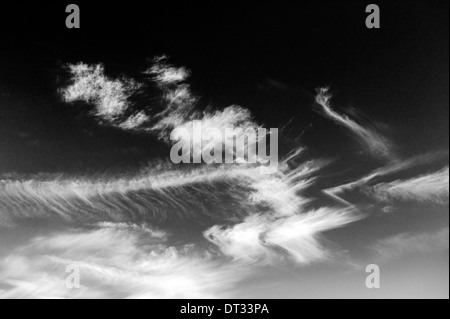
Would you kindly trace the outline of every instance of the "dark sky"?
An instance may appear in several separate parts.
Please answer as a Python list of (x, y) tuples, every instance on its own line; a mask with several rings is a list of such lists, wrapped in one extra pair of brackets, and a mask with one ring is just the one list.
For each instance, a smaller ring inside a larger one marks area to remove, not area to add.
[[(325, 2), (299, 3), (295, 5), (266, 5), (258, 4), (183, 6), (174, 5), (156, 6), (149, 2), (131, 5), (79, 3), (81, 11), (81, 30), (65, 28), (65, 3), (2, 6), (0, 68), (2, 134), (0, 141), (2, 147), (10, 148), (13, 152), (0, 156), (1, 171), (75, 170), (91, 168), (122, 166), (124, 162), (136, 165), (148, 157), (166, 151), (153, 141), (153, 150), (148, 150), (148, 140), (106, 129), (99, 129), (76, 112), (61, 104), (57, 92), (63, 78), (60, 68), (68, 62), (105, 63), (109, 75), (126, 74), (137, 77), (151, 57), (163, 53), (172, 57), (175, 62), (193, 70), (192, 87), (203, 96), (202, 102), (220, 107), (239, 104), (249, 108), (257, 119), (269, 127), (280, 127), (294, 119), (293, 135), (299, 134), (314, 121), (314, 127), (303, 138), (316, 143), (317, 152), (322, 154), (334, 146), (340, 148), (341, 133), (320, 122), (321, 118), (310, 109), (316, 87), (329, 86), (334, 94), (336, 105), (343, 107), (353, 106), (371, 118), (392, 128), (391, 135), (402, 146), (403, 155), (448, 148), (448, 1), (378, 1), (381, 11), (381, 30), (370, 30), (365, 27), (367, 1)], [(321, 148), (321, 138), (336, 136), (336, 142)], [(131, 138), (135, 147), (130, 149)]]

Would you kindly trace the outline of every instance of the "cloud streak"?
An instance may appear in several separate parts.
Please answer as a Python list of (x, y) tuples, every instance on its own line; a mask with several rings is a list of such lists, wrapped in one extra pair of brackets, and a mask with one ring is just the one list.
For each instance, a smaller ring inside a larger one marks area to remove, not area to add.
[[(355, 181), (324, 190), (323, 191), (326, 195), (343, 204), (349, 206), (354, 206), (342, 198), (344, 194), (357, 189), (368, 195), (374, 195), (375, 198), (387, 200), (389, 196), (389, 190), (401, 197), (399, 192), (403, 191), (405, 195), (408, 193), (407, 189), (409, 185), (412, 193), (416, 189), (416, 197), (420, 200), (425, 198), (427, 193), (430, 200), (434, 194), (442, 199), (448, 198), (448, 187), (445, 187), (445, 181), (448, 180), (448, 167), (439, 173), (426, 177), (414, 177), (406, 181), (387, 182), (381, 183), (378, 181), (385, 179), (394, 174), (403, 173), (411, 169), (430, 165), (448, 157), (448, 152), (433, 152), (416, 156), (402, 160), (396, 160), (389, 163), (383, 167), (378, 168)], [(410, 193), (409, 200), (415, 197)], [(423, 192), (423, 197), (418, 193)], [(378, 190), (374, 186), (378, 184)], [(422, 184), (422, 190), (418, 184)], [(407, 195), (402, 198), (406, 200)], [(441, 202), (438, 198), (436, 202)], [(396, 188), (394, 184), (398, 184)], [(380, 196), (377, 196), (377, 191)]]
[(405, 180), (398, 180), (391, 182), (378, 184), (372, 187), (367, 190), (368, 194), (383, 202), (390, 202), (395, 200), (406, 201), (431, 202), (438, 203), (448, 203), (449, 195), (449, 168), (447, 167), (439, 171)]
[(328, 88), (320, 88), (316, 97), (316, 102), (321, 108), (322, 114), (336, 123), (344, 127), (353, 133), (360, 142), (360, 143), (366, 147), (369, 152), (378, 157), (386, 159), (390, 159), (395, 158), (391, 143), (383, 136), (374, 129), (365, 128), (347, 115), (341, 115), (332, 108), (331, 101), (332, 96), (329, 92)]
[(206, 238), (219, 247), (224, 254), (236, 260), (251, 264), (256, 263), (270, 264), (279, 262), (285, 252), (285, 257), (299, 265), (303, 265), (324, 260), (331, 257), (331, 253), (323, 244), (320, 239), (320, 234), (359, 220), (361, 216), (350, 210), (331, 208), (321, 208), (321, 209), (301, 214), (297, 214), (287, 217), (283, 217), (255, 215), (249, 217), (242, 223), (226, 228), (215, 226), (205, 232)]

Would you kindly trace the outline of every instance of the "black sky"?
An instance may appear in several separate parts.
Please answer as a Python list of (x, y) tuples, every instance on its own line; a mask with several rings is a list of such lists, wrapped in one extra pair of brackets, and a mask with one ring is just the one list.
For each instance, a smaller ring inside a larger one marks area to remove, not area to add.
[(65, 23), (67, 3), (59, 1), (34, 4), (2, 5), (0, 28), (0, 150), (0, 168), (1, 172), (24, 172), (95, 171), (127, 166), (134, 167), (144, 164), (150, 157), (165, 156), (166, 149), (153, 139), (98, 126), (81, 111), (60, 102), (57, 89), (64, 83), (63, 64), (77, 62), (104, 63), (108, 74), (138, 76), (145, 67), (148, 59), (163, 53), (169, 55), (177, 65), (184, 65), (193, 71), (192, 86), (203, 98), (202, 103), (223, 107), (233, 104), (240, 104), (250, 109), (257, 119), (268, 127), (281, 127), (293, 119), (295, 124), (290, 127), (293, 138), (309, 128), (303, 138), (313, 143), (318, 154), (327, 155), (344, 145), (345, 134), (318, 116), (311, 108), (315, 88), (330, 85), (337, 107), (354, 106), (373, 121), (386, 126), (389, 136), (403, 148), (399, 151), (403, 156), (448, 148), (448, 124), (449, 90), (448, 1), (376, 1), (381, 10), (381, 30), (368, 30), (365, 25), (365, 8), (371, 1), (341, 1), (299, 2), (295, 5), (275, 4), (183, 4), (156, 5), (149, 1), (114, 5), (110, 2), (77, 2), (81, 11), (81, 30), (67, 29)]

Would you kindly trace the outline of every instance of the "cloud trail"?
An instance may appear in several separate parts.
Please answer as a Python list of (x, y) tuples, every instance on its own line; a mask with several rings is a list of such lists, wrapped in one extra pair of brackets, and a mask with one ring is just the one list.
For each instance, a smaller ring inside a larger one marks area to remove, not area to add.
[(392, 145), (388, 140), (374, 129), (365, 128), (346, 115), (342, 115), (333, 110), (330, 102), (332, 97), (327, 88), (320, 88), (316, 97), (316, 103), (321, 106), (323, 115), (340, 125), (351, 131), (357, 138), (373, 155), (386, 159), (391, 159), (395, 158)]
[[(366, 193), (366, 194), (371, 193), (370, 189), (382, 178), (386, 178), (391, 175), (404, 172), (411, 169), (423, 166), (427, 166), (443, 159), (448, 158), (448, 152), (434, 152), (430, 153), (424, 154), (401, 160), (396, 160), (389, 163), (383, 167), (375, 169), (375, 170), (357, 180), (331, 188), (323, 190), (325, 194), (346, 206), (350, 206), (354, 205), (342, 199), (342, 194), (358, 189)], [(445, 185), (441, 189), (441, 193), (445, 196)], [(419, 182), (424, 180), (416, 177), (411, 179), (411, 181), (415, 179)], [(442, 180), (445, 181), (445, 177), (449, 175), (442, 174)], [(431, 192), (436, 191), (436, 187), (430, 189)], [(387, 182), (378, 184), (382, 185), (387, 186)], [(424, 192), (427, 191), (425, 187)], [(448, 196), (448, 189), (447, 191), (447, 198)], [(435, 182), (439, 183), (439, 180)], [(423, 186), (426, 187), (425, 183)]]
[[(257, 165), (197, 169), (182, 173), (165, 168), (159, 174), (150, 170), (134, 178), (86, 180), (76, 179), (12, 181), (2, 179), (0, 197), (2, 217), (9, 211), (15, 219), (39, 218), (36, 206), (41, 208), (41, 218), (55, 218), (49, 211), (55, 211), (68, 221), (68, 226), (104, 221), (88, 230), (76, 229), (42, 236), (8, 254), (0, 264), (0, 287), (10, 287), (0, 291), (1, 298), (98, 298), (102, 297), (135, 298), (226, 298), (238, 282), (247, 278), (259, 267), (289, 263), (301, 265), (322, 261), (333, 256), (333, 252), (321, 239), (322, 233), (358, 220), (362, 217), (351, 210), (327, 208), (312, 211), (306, 207), (310, 200), (300, 194), (314, 183), (314, 176), (326, 162), (309, 161), (293, 168), (290, 163), (301, 151), (289, 155), (276, 172), (262, 175)], [(144, 222), (154, 225), (166, 225), (155, 215), (172, 213), (171, 207), (183, 210), (190, 220), (197, 220), (203, 207), (208, 216), (215, 216), (217, 224), (206, 229), (204, 235), (211, 245), (206, 249), (187, 244), (177, 247), (168, 244), (169, 233), (140, 225)], [(65, 267), (72, 264), (80, 267), (83, 285), (80, 290), (70, 291), (64, 285)], [(229, 199), (234, 200), (243, 213), (230, 216), (230, 211), (218, 212), (223, 206), (223, 195), (231, 192)], [(202, 196), (215, 205), (202, 207)], [(139, 219), (133, 218), (140, 213), (148, 218)], [(188, 208), (193, 202), (192, 212)]]
[[(328, 208), (316, 211), (309, 211), (306, 207), (310, 200), (302, 197), (301, 192), (311, 186), (314, 180), (313, 176), (324, 164), (320, 162), (309, 161), (291, 170), (287, 161), (273, 174), (261, 174), (258, 166), (246, 166), (236, 165), (231, 168), (206, 168), (183, 173), (170, 172), (158, 174), (152, 173), (135, 178), (103, 181), (69, 180), (32, 181), (2, 181), (2, 192), (0, 198), (0, 204), (4, 224), (13, 223), (29, 218), (52, 218), (58, 216), (70, 223), (77, 222), (111, 221), (118, 222), (149, 222), (161, 224), (164, 220), (186, 218), (192, 221), (201, 220), (206, 216), (217, 224), (205, 230), (205, 237), (225, 254), (241, 260), (270, 263), (270, 258), (260, 259), (261, 253), (269, 255), (287, 255), (289, 259), (301, 264), (313, 262), (321, 259), (327, 254), (319, 239), (320, 233), (360, 219), (353, 211)], [(232, 216), (222, 204), (224, 200), (235, 202), (239, 208)], [(261, 252), (255, 253), (250, 249), (243, 249), (248, 245), (253, 245), (253, 249)], [(226, 229), (219, 223), (235, 224)], [(202, 201), (201, 197), (208, 198), (207, 204)], [(239, 245), (241, 253), (234, 253)], [(306, 246), (296, 245), (296, 240)], [(294, 227), (290, 233), (285, 230)], [(303, 250), (311, 252), (302, 254)], [(10, 215), (5, 219), (7, 211)]]
[[(0, 180), (0, 208), (3, 223), (8, 224), (28, 218), (53, 218), (58, 217), (68, 221), (82, 220), (93, 221), (120, 221), (129, 219), (144, 220), (166, 220), (172, 213), (179, 218), (193, 210), (197, 211), (198, 216), (190, 216), (197, 218), (209, 213), (205, 207), (220, 206), (220, 200), (232, 200), (239, 204), (245, 209), (245, 199), (249, 191), (249, 184), (243, 180), (243, 174), (250, 174), (250, 170), (246, 170), (238, 167), (233, 169), (227, 168), (217, 169), (205, 168), (185, 172), (167, 169), (152, 169), (134, 177), (93, 179), (74, 178), (14, 180)], [(210, 202), (206, 205), (202, 205), (205, 192)], [(220, 216), (220, 208), (216, 214)], [(231, 188), (231, 192), (226, 191)]]
[(224, 254), (234, 259), (248, 263), (259, 263), (268, 264), (280, 262), (281, 252), (286, 252), (286, 257), (298, 264), (302, 265), (324, 260), (331, 257), (330, 252), (320, 240), (320, 234), (356, 221), (363, 218), (351, 209), (321, 208), (321, 209), (287, 217), (257, 215), (249, 216), (244, 222), (228, 228), (223, 228), (216, 225), (205, 232), (206, 238), (219, 247)]
[(155, 81), (162, 86), (166, 86), (170, 85), (177, 84), (184, 82), (191, 76), (191, 72), (187, 69), (183, 67), (176, 67), (168, 63), (168, 57), (164, 55), (157, 57), (153, 59), (153, 64), (145, 73), (153, 76)]
[(438, 203), (448, 203), (449, 195), (449, 168), (447, 167), (437, 172), (405, 180), (398, 180), (391, 182), (378, 184), (366, 190), (369, 195), (374, 197), (378, 200), (385, 202), (390, 202), (394, 200), (425, 202), (423, 201)]

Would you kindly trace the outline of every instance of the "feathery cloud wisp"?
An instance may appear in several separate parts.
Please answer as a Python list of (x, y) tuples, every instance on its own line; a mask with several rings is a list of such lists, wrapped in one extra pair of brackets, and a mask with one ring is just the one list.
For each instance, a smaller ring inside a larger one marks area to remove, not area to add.
[(449, 168), (447, 167), (440, 171), (405, 180), (398, 180), (387, 183), (381, 183), (367, 189), (366, 190), (368, 194), (383, 202), (389, 202), (395, 200), (410, 201), (444, 203), (448, 202), (449, 196)]
[(366, 128), (362, 126), (348, 116), (337, 113), (331, 106), (331, 99), (332, 97), (327, 88), (320, 88), (316, 97), (316, 103), (321, 106), (323, 115), (351, 131), (364, 146), (373, 154), (379, 157), (390, 159), (395, 158), (393, 152), (391, 143), (383, 136), (373, 129)]
[(215, 226), (205, 231), (205, 237), (220, 248), (225, 255), (247, 263), (258, 263), (269, 264), (279, 262), (284, 256), (279, 252), (285, 252), (287, 258), (300, 265), (308, 264), (330, 258), (332, 253), (324, 246), (320, 239), (320, 234), (329, 230), (334, 229), (359, 220), (361, 216), (348, 209), (322, 208), (321, 209), (287, 217), (275, 216), (253, 215), (240, 224), (227, 228)]
[[(396, 160), (387, 164), (383, 167), (377, 169), (362, 177), (355, 181), (324, 190), (322, 192), (347, 206), (352, 206), (352, 204), (346, 201), (341, 197), (343, 193), (353, 191), (351, 190), (359, 189), (368, 194), (373, 194), (374, 192), (371, 185), (378, 182), (381, 192), (383, 188), (389, 188), (389, 182), (379, 183), (381, 178), (385, 178), (395, 173), (404, 172), (410, 169), (422, 166), (427, 166), (440, 160), (448, 157), (448, 152), (435, 152), (431, 153), (428, 153), (402, 160)], [(440, 198), (445, 198), (445, 186), (441, 182), (441, 192), (444, 196)], [(426, 187), (423, 192), (436, 192), (436, 187), (428, 189)], [(415, 182), (425, 182), (424, 178), (420, 178)], [(442, 177), (445, 182), (445, 173)], [(418, 178), (411, 178), (410, 181), (412, 181)], [(435, 182), (439, 185), (439, 180)], [(447, 190), (447, 199), (448, 197), (448, 188)], [(447, 175), (447, 181), (448, 179), (448, 173)]]

